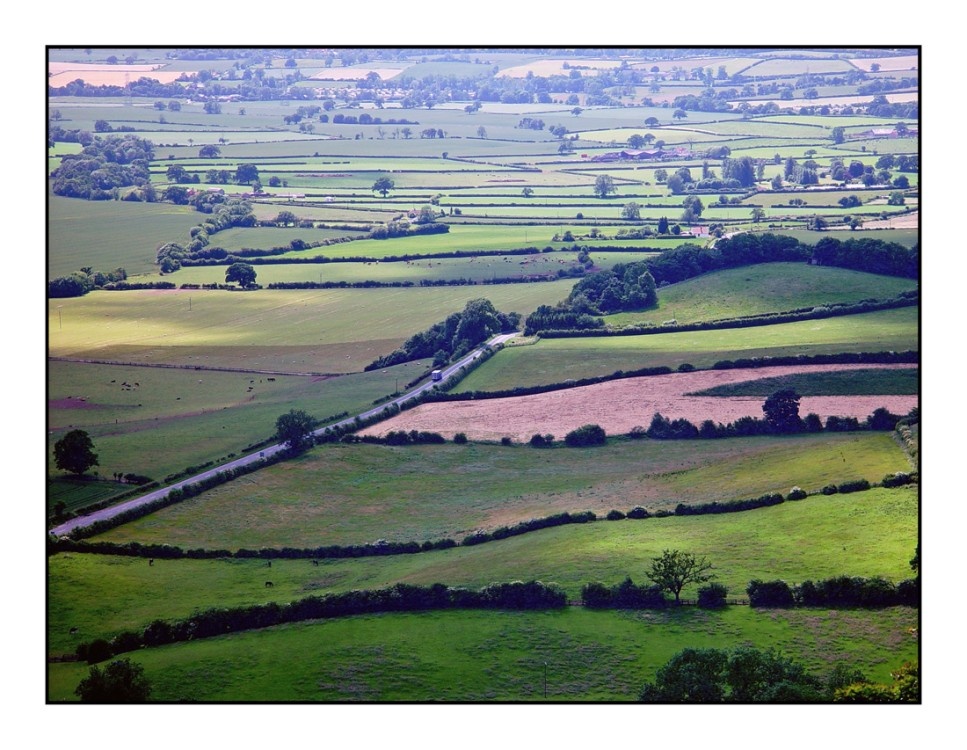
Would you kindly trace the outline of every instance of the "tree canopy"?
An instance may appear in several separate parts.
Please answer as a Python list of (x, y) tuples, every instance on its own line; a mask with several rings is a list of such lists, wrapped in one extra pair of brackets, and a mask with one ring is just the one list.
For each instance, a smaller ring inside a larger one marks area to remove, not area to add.
[(685, 585), (692, 583), (703, 583), (712, 579), (714, 575), (709, 573), (712, 567), (705, 557), (699, 557), (687, 552), (665, 549), (660, 557), (652, 559), (652, 566), (650, 571), (646, 572), (647, 577), (664, 590), (671, 592), (675, 597), (676, 603), (680, 602), (680, 594)]
[(774, 431), (780, 433), (788, 433), (797, 432), (802, 429), (802, 422), (799, 416), (799, 410), (800, 396), (795, 390), (786, 388), (775, 392), (766, 399), (762, 407), (767, 422)]
[(72, 430), (64, 435), (54, 446), (55, 464), (57, 468), (79, 475), (98, 464), (98, 456), (93, 450), (93, 443), (88, 433), (82, 430)]
[(228, 267), (226, 271), (226, 283), (236, 282), (242, 287), (247, 287), (254, 284), (257, 276), (255, 269), (251, 264), (237, 262)]
[(594, 186), (594, 194), (601, 198), (606, 198), (610, 195), (616, 193), (616, 188), (613, 179), (608, 175), (602, 174), (597, 177)]
[(387, 177), (379, 177), (374, 183), (372, 187), (372, 192), (378, 192), (385, 198), (388, 194), (395, 186), (395, 182), (391, 179)]
[(83, 703), (106, 703), (117, 704), (146, 702), (151, 692), (151, 686), (144, 674), (143, 667), (126, 659), (111, 661), (103, 671), (96, 665), (91, 668), (87, 677), (78, 684), (75, 693)]
[(313, 417), (303, 410), (290, 410), (289, 412), (278, 417), (276, 424), (276, 434), (279, 440), (283, 442), (289, 450), (296, 453), (304, 451), (313, 445), (313, 432), (317, 423)]
[(715, 649), (684, 649), (657, 671), (655, 682), (646, 684), (641, 694), (641, 700), (645, 702), (706, 703), (809, 703), (827, 700), (829, 696), (822, 681), (805, 671), (804, 666), (773, 651), (763, 651), (748, 647), (740, 647), (730, 651)]

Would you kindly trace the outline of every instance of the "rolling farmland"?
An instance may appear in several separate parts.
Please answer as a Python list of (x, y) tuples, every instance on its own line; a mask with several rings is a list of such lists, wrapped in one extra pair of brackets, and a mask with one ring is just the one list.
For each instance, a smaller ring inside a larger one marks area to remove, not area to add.
[[(838, 702), (833, 669), (852, 670), (849, 686), (908, 702), (889, 683), (904, 662), (919, 662), (920, 442), (919, 49), (667, 49), (48, 48), (46, 505), (48, 528), (159, 489), (164, 502), (46, 542), (46, 702), (88, 701), (78, 684), (117, 659), (142, 667), (152, 701), (212, 703), (633, 702), (683, 649), (777, 649), (816, 677), (814, 703)], [(652, 565), (668, 550), (708, 560), (723, 606), (708, 605), (706, 579), (660, 584)], [(585, 587), (626, 581), (658, 589), (664, 608), (595, 606)], [(862, 581), (890, 600), (811, 605), (810, 586), (841, 576)], [(790, 606), (749, 605), (753, 581), (788, 582)], [(331, 617), (278, 619), (350, 592), (357, 602)], [(248, 454), (259, 461), (195, 485), (191, 478)], [(656, 413), (693, 427), (671, 436), (649, 428)], [(535, 604), (513, 582), (533, 582), (561, 605)], [(474, 352), (481, 356), (448, 379), (439, 373)], [(573, 438), (592, 426), (603, 432), (596, 445)], [(429, 393), (399, 407), (394, 400), (425, 385)], [(463, 604), (442, 606), (442, 590)]]

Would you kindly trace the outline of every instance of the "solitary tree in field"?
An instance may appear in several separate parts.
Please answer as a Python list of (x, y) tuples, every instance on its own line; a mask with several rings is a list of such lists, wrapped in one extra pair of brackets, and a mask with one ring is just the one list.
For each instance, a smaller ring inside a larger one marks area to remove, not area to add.
[(376, 180), (372, 187), (372, 192), (378, 192), (385, 198), (388, 194), (395, 186), (395, 182), (391, 179), (387, 177), (381, 177)]
[(708, 572), (713, 568), (704, 556), (699, 558), (690, 553), (677, 550), (669, 550), (665, 549), (660, 557), (653, 558), (651, 570), (645, 575), (663, 589), (672, 593), (675, 597), (676, 604), (680, 603), (680, 594), (685, 585), (692, 583), (703, 583), (712, 579), (714, 575)]
[(301, 452), (309, 448), (313, 443), (313, 434), (316, 424), (316, 420), (303, 410), (290, 410), (289, 412), (278, 417), (276, 425), (276, 431), (278, 439), (286, 444), (289, 450), (295, 453)]
[(780, 433), (788, 433), (800, 431), (802, 424), (799, 414), (800, 395), (794, 390), (787, 388), (775, 392), (766, 399), (762, 407), (767, 422), (774, 431)]
[(617, 191), (611, 176), (602, 174), (597, 177), (594, 186), (594, 193), (601, 198), (606, 198)]
[(636, 202), (633, 201), (628, 203), (623, 207), (621, 215), (623, 219), (636, 221), (640, 220), (640, 205)]
[(64, 435), (54, 446), (55, 464), (58, 469), (64, 470), (80, 476), (93, 466), (98, 465), (98, 456), (93, 450), (93, 443), (88, 433), (82, 430), (72, 430)]
[(255, 283), (256, 277), (256, 272), (252, 265), (245, 263), (234, 263), (226, 270), (226, 283), (230, 283), (234, 282), (243, 287), (247, 287)]
[(760, 207), (754, 207), (751, 212), (752, 218), (754, 223), (758, 223), (764, 219), (766, 214), (765, 210)]

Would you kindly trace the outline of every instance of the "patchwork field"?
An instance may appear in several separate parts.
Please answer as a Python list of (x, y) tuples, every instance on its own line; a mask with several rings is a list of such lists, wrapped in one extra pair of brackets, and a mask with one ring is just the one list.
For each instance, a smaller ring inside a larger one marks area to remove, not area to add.
[[(647, 580), (652, 561), (666, 549), (706, 556), (731, 600), (744, 598), (751, 579), (792, 583), (848, 575), (896, 582), (919, 576), (921, 367), (876, 365), (712, 369), (721, 360), (774, 356), (919, 351), (921, 311), (918, 306), (764, 326), (677, 331), (676, 325), (895, 298), (918, 289), (919, 279), (863, 273), (853, 267), (909, 275), (920, 260), (919, 49), (48, 48), (46, 504), (49, 528), (139, 491), (121, 475), (146, 476), (163, 487), (279, 443), (277, 419), (295, 409), (328, 425), (383, 404), (507, 326), (486, 310), (458, 319), (471, 299), (526, 316), (565, 301), (577, 283), (588, 293), (574, 311), (635, 310), (602, 316), (608, 327), (669, 324), (652, 336), (516, 337), (452, 387), (462, 394), (560, 383), (662, 365), (677, 371), (524, 397), (425, 404), (359, 432), (463, 432), (470, 442), (393, 446), (351, 438), (309, 448), (89, 539), (136, 546), (172, 545), (192, 552), (180, 560), (81, 551), (46, 556), (46, 702), (71, 701), (91, 666), (75, 659), (94, 640), (165, 625), (209, 609), (288, 603), (313, 595), (430, 584), (479, 588), (492, 583), (537, 580), (559, 586), (576, 605), (585, 583)], [(760, 610), (735, 603), (719, 610), (411, 611), (306, 622), (126, 652), (162, 702), (634, 702), (644, 683), (681, 649), (746, 645), (781, 651), (825, 679), (836, 665), (862, 669), (871, 679), (887, 683), (901, 662), (920, 659), (920, 611), (914, 607)], [(632, 439), (619, 434), (666, 417), (728, 422), (762, 415), (762, 403), (776, 389), (795, 387), (802, 416), (910, 415), (896, 431), (825, 432), (705, 440)], [(704, 249), (658, 286), (658, 303), (640, 310), (647, 278), (618, 279), (615, 266), (690, 244)], [(813, 260), (837, 245), (867, 239), (831, 261), (843, 266), (761, 262), (779, 248), (730, 238), (748, 232), (789, 234)], [(744, 512), (674, 515), (678, 506), (745, 500), (802, 487), (807, 498)], [(79, 479), (54, 457), (71, 430), (84, 430), (98, 458)], [(180, 288), (225, 283), (229, 266), (251, 261), (261, 287), (243, 291)], [(597, 519), (507, 537), (505, 526), (591, 510)], [(367, 234), (393, 223), (431, 219), (449, 230), (372, 240)], [(561, 442), (568, 430), (599, 423), (609, 435), (606, 446), (574, 450)], [(177, 288), (120, 291), (88, 289), (123, 268), (130, 282), (169, 282)], [(342, 544), (366, 556), (296, 560), (293, 551)], [(391, 367), (363, 370), (407, 341), (413, 358)], [(719, 250), (731, 261), (754, 264), (695, 276)], [(279, 282), (347, 283), (346, 289), (268, 289)], [(866, 479), (873, 488), (821, 495), (828, 485)], [(649, 518), (605, 520), (611, 510), (648, 509)], [(911, 473), (913, 484), (893, 489), (878, 486), (896, 472)], [(535, 433), (556, 435), (553, 448), (526, 445)], [(162, 276), (157, 250), (177, 242)]]

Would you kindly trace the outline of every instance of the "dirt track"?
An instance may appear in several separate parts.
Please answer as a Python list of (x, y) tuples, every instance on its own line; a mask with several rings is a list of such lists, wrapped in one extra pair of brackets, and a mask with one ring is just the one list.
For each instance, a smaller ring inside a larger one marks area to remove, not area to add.
[[(418, 430), (438, 432), (449, 438), (462, 431), (471, 439), (496, 440), (506, 436), (518, 441), (527, 441), (535, 433), (550, 433), (560, 438), (572, 430), (589, 423), (600, 424), (608, 434), (625, 434), (637, 425), (647, 428), (656, 411), (670, 419), (685, 418), (697, 425), (708, 418), (725, 424), (743, 416), (762, 417), (762, 397), (695, 397), (683, 395), (718, 385), (796, 373), (878, 368), (907, 368), (911, 365), (810, 365), (728, 370), (713, 370), (626, 379), (536, 395), (477, 401), (425, 404), (362, 431), (362, 435), (381, 435), (398, 430)], [(815, 413), (824, 419), (828, 416), (852, 416), (863, 420), (878, 407), (887, 407), (892, 413), (905, 414), (919, 402), (915, 396), (843, 396), (803, 397), (800, 403), (800, 415)]]

